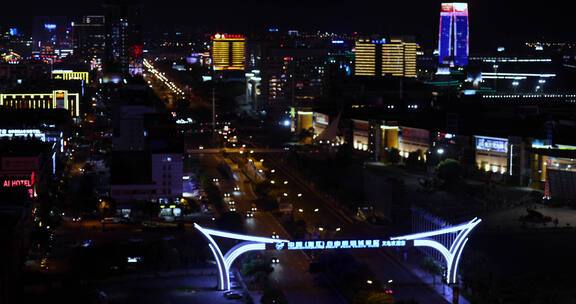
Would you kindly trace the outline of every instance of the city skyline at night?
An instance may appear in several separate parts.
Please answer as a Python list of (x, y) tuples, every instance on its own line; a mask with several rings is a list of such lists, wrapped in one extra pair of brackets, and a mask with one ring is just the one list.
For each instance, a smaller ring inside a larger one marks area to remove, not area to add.
[[(210, 27), (217, 31), (238, 31), (251, 32), (263, 28), (281, 27), (285, 30), (296, 29), (311, 31), (347, 32), (380, 33), (390, 35), (417, 35), (420, 40), (431, 45), (437, 43), (436, 37), (439, 20), (437, 12), (443, 1), (420, 1), (383, 3), (359, 2), (355, 5), (333, 2), (318, 1), (314, 2), (297, 1), (284, 7), (276, 7), (272, 4), (259, 1), (251, 1), (240, 4), (232, 0), (226, 4), (232, 13), (220, 12), (220, 18), (214, 19), (209, 17), (210, 8), (200, 4), (193, 9), (174, 10), (180, 3), (168, 1), (157, 7), (151, 0), (137, 1), (143, 4), (144, 14), (155, 15), (144, 25), (147, 30), (170, 25), (179, 25), (201, 27)], [(544, 5), (532, 5), (517, 1), (498, 2), (493, 1), (468, 1), (468, 6), (474, 15), (470, 20), (471, 36), (474, 41), (471, 47), (484, 50), (484, 46), (516, 39), (548, 40), (563, 41), (576, 38), (563, 24), (563, 20), (570, 19), (570, 11), (558, 9), (562, 3), (551, 3)], [(101, 6), (97, 3), (90, 7), (79, 6), (77, 2), (70, 1), (57, 8), (48, 8), (36, 11), (33, 7), (28, 13), (19, 12), (16, 16), (4, 15), (5, 22), (14, 23), (22, 22), (26, 28), (27, 16), (42, 15), (82, 15), (97, 14)], [(188, 18), (189, 14), (193, 14), (195, 18)], [(295, 16), (303, 17), (298, 20)]]
[(561, 4), (512, 1), (302, 1), (275, 2), (222, 0), (218, 3), (141, 0), (99, 0), (91, 2), (64, 0), (49, 5), (5, 3), (0, 20), (0, 303), (125, 304), (133, 303), (290, 304), (411, 304), (576, 303), (572, 270), (576, 228), (576, 35), (566, 23), (572, 13)]

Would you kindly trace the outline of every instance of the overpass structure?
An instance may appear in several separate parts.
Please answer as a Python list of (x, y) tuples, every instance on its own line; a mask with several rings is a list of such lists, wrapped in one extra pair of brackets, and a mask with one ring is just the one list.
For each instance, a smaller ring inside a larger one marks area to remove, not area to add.
[[(209, 248), (214, 256), (218, 269), (218, 290), (230, 290), (229, 270), (234, 261), (241, 255), (249, 251), (264, 250), (318, 250), (341, 249), (379, 249), (391, 247), (421, 246), (430, 247), (440, 252), (446, 264), (448, 284), (456, 283), (458, 266), (463, 250), (467, 243), (469, 234), (482, 220), (475, 218), (467, 222), (437, 230), (393, 237), (386, 240), (378, 239), (356, 239), (334, 240), (313, 240), (291, 241), (283, 239), (277, 239), (226, 232), (203, 227), (195, 223), (195, 228), (207, 239)], [(241, 241), (223, 254), (213, 237), (219, 237)], [(445, 246), (433, 238), (445, 234), (457, 234), (450, 246)]]

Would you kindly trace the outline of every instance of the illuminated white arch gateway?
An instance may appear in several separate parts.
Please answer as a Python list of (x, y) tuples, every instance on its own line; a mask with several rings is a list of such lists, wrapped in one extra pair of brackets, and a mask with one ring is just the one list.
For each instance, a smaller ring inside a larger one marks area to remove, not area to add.
[[(434, 231), (413, 234), (395, 237), (385, 240), (372, 239), (368, 240), (298, 241), (294, 242), (282, 239), (267, 238), (220, 231), (202, 227), (195, 223), (195, 228), (199, 230), (209, 242), (209, 246), (214, 256), (218, 269), (218, 290), (230, 290), (229, 270), (234, 260), (244, 253), (256, 250), (266, 250), (266, 244), (276, 244), (275, 249), (300, 250), (329, 249), (402, 247), (407, 245), (409, 241), (413, 242), (413, 246), (424, 246), (433, 248), (439, 251), (446, 260), (447, 270), (447, 283), (456, 283), (457, 270), (460, 257), (467, 242), (469, 233), (480, 223), (482, 219), (475, 218), (469, 222)], [(224, 256), (212, 237), (215, 236), (244, 241), (232, 247)], [(448, 233), (458, 233), (449, 249), (431, 237)]]
[[(446, 260), (447, 274), (447, 283), (456, 283), (457, 270), (459, 261), (464, 248), (468, 240), (468, 236), (473, 229), (481, 222), (481, 219), (475, 218), (474, 219), (466, 223), (434, 231), (419, 233), (391, 238), (391, 240), (412, 240), (414, 246), (424, 246), (433, 248), (439, 251)], [(459, 232), (457, 236), (454, 240), (449, 249), (442, 244), (430, 238), (431, 237), (449, 233), (454, 233)]]
[[(266, 243), (280, 243), (289, 242), (286, 240), (252, 236), (220, 231), (202, 227), (195, 223), (194, 225), (196, 229), (200, 231), (209, 242), (209, 246), (215, 258), (218, 269), (218, 290), (230, 290), (230, 283), (229, 270), (235, 259), (241, 255), (249, 251), (260, 250), (266, 250)], [(224, 256), (219, 247), (211, 236), (225, 237), (223, 238), (234, 239), (244, 241), (232, 247)]]

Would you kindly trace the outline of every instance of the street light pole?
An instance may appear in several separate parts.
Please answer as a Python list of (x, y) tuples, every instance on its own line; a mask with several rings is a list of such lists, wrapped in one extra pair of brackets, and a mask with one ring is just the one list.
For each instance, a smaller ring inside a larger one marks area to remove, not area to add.
[(215, 106), (215, 89), (213, 86), (212, 91), (212, 127), (213, 135), (215, 136), (216, 123)]
[(458, 304), (459, 302), (459, 289), (457, 283), (453, 283), (451, 284), (452, 286), (452, 304)]

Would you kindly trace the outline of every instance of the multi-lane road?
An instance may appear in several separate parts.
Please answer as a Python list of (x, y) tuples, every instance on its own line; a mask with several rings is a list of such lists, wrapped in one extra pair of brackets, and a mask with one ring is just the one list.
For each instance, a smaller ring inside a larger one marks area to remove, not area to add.
[[(275, 270), (271, 275), (271, 280), (278, 284), (284, 291), (290, 303), (346, 303), (342, 297), (325, 285), (326, 282), (318, 282), (315, 276), (308, 272), (309, 262), (308, 258), (304, 253), (297, 251), (273, 251), (268, 254), (281, 260), (279, 264), (274, 265)], [(225, 199), (225, 204), (234, 199), (236, 211), (242, 214), (247, 211), (251, 210), (251, 204), (254, 197), (250, 184), (244, 182), (244, 179), (237, 181), (226, 179), (217, 168), (221, 160), (221, 156), (209, 153), (209, 154), (198, 155), (201, 164), (209, 175), (217, 179), (221, 192), (231, 194), (230, 199)], [(265, 236), (269, 237), (274, 233), (278, 234), (280, 238), (289, 239), (290, 237), (272, 214), (258, 211), (250, 218), (245, 218), (245, 232), (250, 235)], [(239, 186), (241, 191), (234, 191), (234, 186)]]
[[(251, 156), (264, 159), (265, 166), (271, 173), (269, 182), (281, 185), (285, 189), (280, 200), (293, 204), (295, 217), (306, 221), (312, 236), (317, 233), (319, 238), (376, 238), (385, 239), (389, 236), (386, 228), (356, 221), (353, 214), (345, 214), (336, 210), (328, 198), (318, 192), (304, 179), (282, 161), (284, 153), (260, 153), (259, 149)], [(286, 293), (291, 303), (341, 303), (345, 300), (337, 295), (327, 282), (319, 283), (317, 276), (309, 273), (309, 259), (303, 252), (283, 251), (269, 251), (269, 254), (280, 259), (280, 263), (276, 265), (271, 278), (281, 286)], [(395, 283), (395, 300), (414, 299), (421, 303), (446, 303), (444, 299), (410, 272), (402, 262), (400, 252), (387, 252), (382, 249), (363, 249), (350, 251), (360, 262), (368, 264), (376, 275), (375, 279), (385, 282), (392, 279)], [(197, 154), (208, 174), (219, 179), (219, 185), (222, 192), (231, 194), (231, 198), (224, 201), (234, 200), (236, 211), (240, 213), (250, 210), (251, 201), (255, 198), (250, 185), (243, 180), (235, 181), (226, 179), (217, 168), (222, 156), (216, 153)], [(246, 233), (253, 235), (268, 236), (275, 232), (282, 238), (290, 239), (289, 235), (285, 232), (277, 219), (269, 213), (257, 212), (253, 218), (246, 218)], [(239, 186), (241, 191), (233, 191), (235, 186)]]

